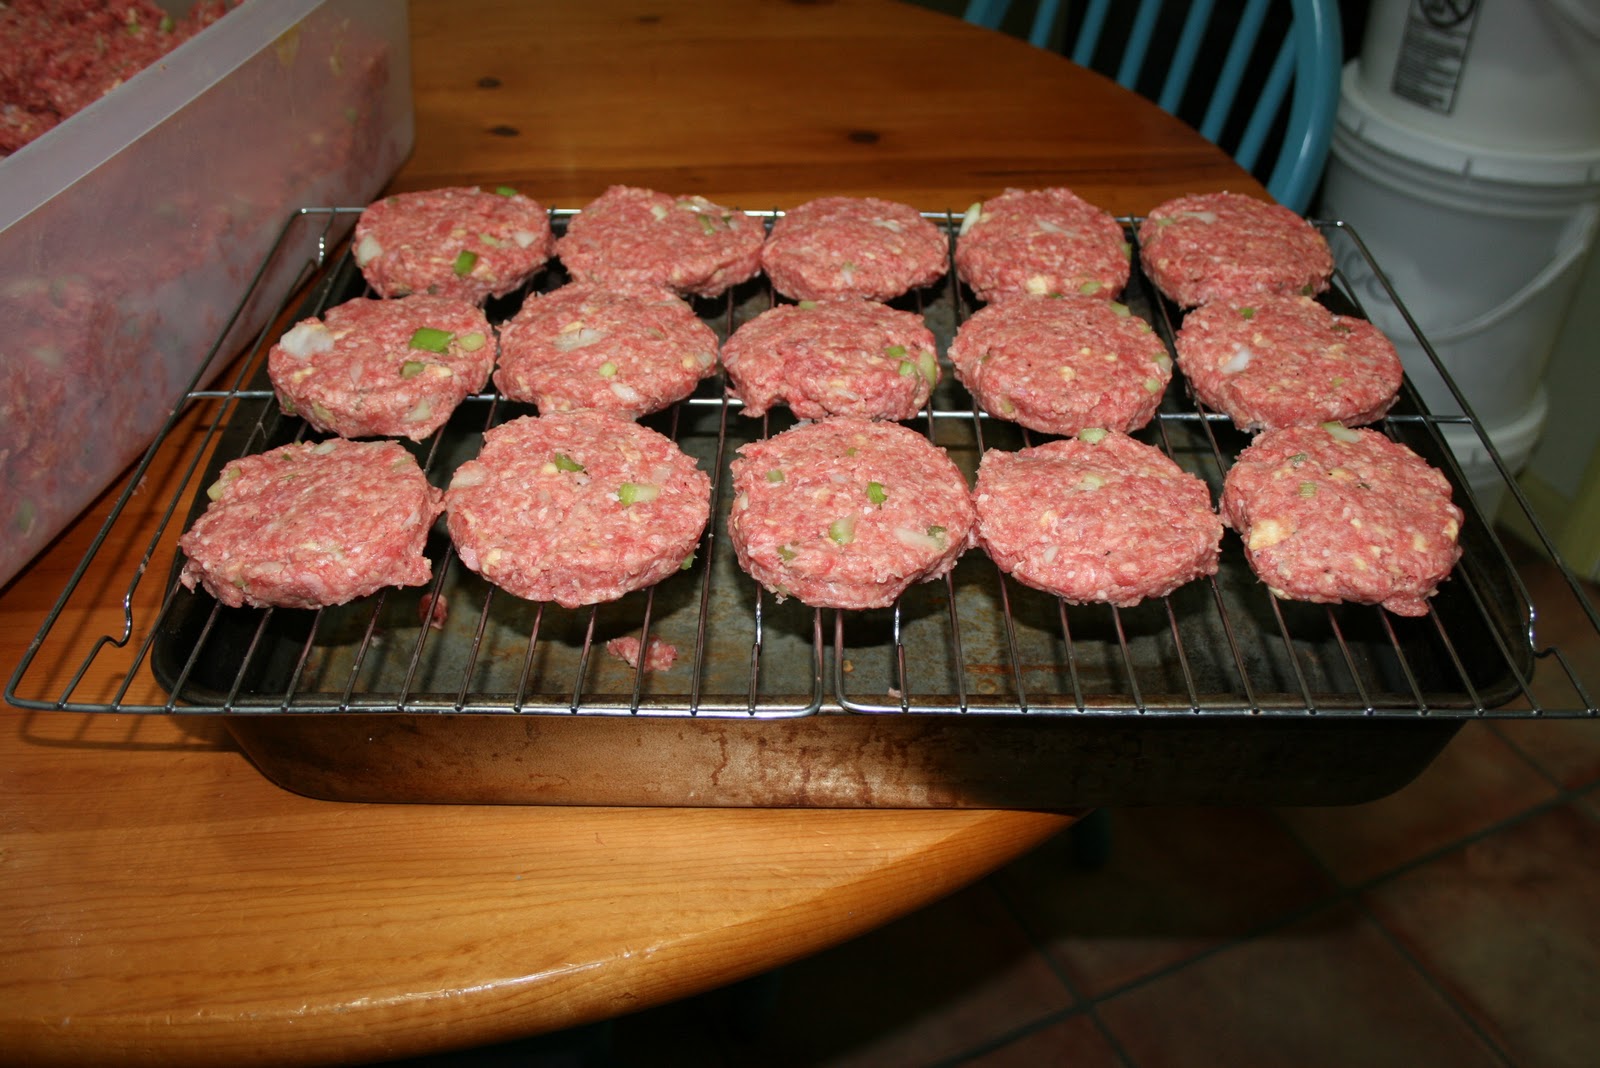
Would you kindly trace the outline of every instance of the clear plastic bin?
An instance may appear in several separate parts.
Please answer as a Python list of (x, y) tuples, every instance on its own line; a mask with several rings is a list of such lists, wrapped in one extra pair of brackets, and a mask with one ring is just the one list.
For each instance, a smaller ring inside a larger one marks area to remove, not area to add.
[[(157, 63), (0, 163), (0, 533), (0, 584), (9, 580), (139, 454), (202, 367), (290, 212), (303, 205), (367, 203), (410, 153), (413, 131), (406, 5), (388, 0), (249, 0)], [(221, 347), (237, 346), (261, 328), (269, 309), (263, 302), (232, 325)], [(294, 282), (286, 276), (264, 287), (274, 293)]]

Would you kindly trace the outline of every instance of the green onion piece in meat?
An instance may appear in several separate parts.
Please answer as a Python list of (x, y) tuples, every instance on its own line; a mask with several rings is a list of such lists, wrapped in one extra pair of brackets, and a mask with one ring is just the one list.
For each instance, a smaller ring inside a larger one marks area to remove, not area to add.
[(459, 344), (464, 351), (473, 352), (483, 347), (487, 340), (484, 334), (480, 332), (471, 332), (460, 337)]
[(445, 353), (454, 337), (450, 332), (436, 328), (422, 327), (417, 330), (411, 338), (409, 344), (411, 348), (438, 353)]
[(585, 469), (583, 465), (575, 461), (563, 453), (557, 452), (554, 457), (554, 461), (555, 465), (559, 470), (571, 472), (583, 472)]
[(885, 348), (885, 354), (893, 359), (899, 359), (904, 358), (907, 354), (907, 349), (904, 345), (895, 344)]
[(928, 536), (934, 538), (942, 545), (946, 544), (947, 538), (947, 531), (945, 527), (938, 525), (932, 525), (927, 528), (926, 532)]
[(518, 190), (513, 187), (506, 185), (501, 185), (496, 187), (495, 192), (500, 195), (508, 197), (518, 195)]
[(1337, 440), (1347, 443), (1356, 443), (1362, 440), (1361, 432), (1351, 429), (1336, 421), (1329, 421), (1321, 424), (1322, 428)]
[(818, 307), (818, 302), (811, 300), (802, 300), (798, 302), (798, 307), (805, 310), (811, 310)]
[(916, 369), (910, 360), (900, 362), (897, 369), (899, 375), (903, 377), (910, 377), (916, 373)]
[(464, 277), (472, 271), (478, 260), (477, 254), (469, 250), (463, 250), (455, 259), (452, 266), (454, 273), (459, 277)]
[(856, 518), (853, 514), (831, 522), (828, 531), (828, 535), (835, 543), (843, 546), (853, 541)]
[(1077, 435), (1078, 439), (1089, 444), (1094, 444), (1100, 441), (1106, 436), (1107, 432), (1104, 428), (1091, 427), (1080, 430)]
[(695, 561), (695, 553), (690, 553), (682, 562), (680, 565), (680, 570), (689, 570), (693, 565)]
[(400, 374), (403, 379), (410, 379), (423, 372), (426, 368), (426, 364), (420, 361), (406, 361), (401, 365)]
[(1103, 288), (1102, 282), (1092, 280), (1083, 283), (1078, 289), (1079, 295), (1091, 295)]
[(785, 562), (789, 562), (795, 559), (797, 554), (795, 550), (787, 545), (780, 545), (777, 550), (779, 557)]
[(660, 486), (646, 483), (629, 483), (622, 483), (618, 490), (618, 498), (620, 503), (625, 506), (630, 506), (636, 503), (644, 503), (656, 499), (660, 493)]
[(770, 483), (780, 483), (785, 481), (785, 476), (782, 470), (774, 468), (770, 470), (766, 473), (766, 480)]
[(869, 501), (875, 505), (880, 506), (885, 503), (887, 496), (885, 488), (882, 484), (876, 481), (870, 481), (867, 485), (866, 491)]
[(603, 377), (614, 377), (617, 373), (617, 365), (611, 361), (606, 361), (599, 366), (598, 373)]
[(937, 384), (938, 374), (937, 357), (933, 351), (927, 349), (919, 354), (917, 360), (918, 369), (930, 386)]
[(696, 217), (702, 230), (705, 235), (712, 235), (716, 233), (718, 229), (714, 220), (702, 213), (696, 213)]
[(1246, 306), (1238, 309), (1240, 316), (1246, 320), (1253, 319), (1255, 312), (1255, 308)]
[(1310, 498), (1315, 496), (1317, 492), (1317, 487), (1315, 483), (1310, 481), (1301, 481), (1298, 486), (1298, 495), (1303, 498)]

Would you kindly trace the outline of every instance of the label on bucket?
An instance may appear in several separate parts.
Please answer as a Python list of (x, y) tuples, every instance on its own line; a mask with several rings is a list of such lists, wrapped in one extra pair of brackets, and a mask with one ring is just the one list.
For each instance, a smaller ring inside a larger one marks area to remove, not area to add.
[(1445, 114), (1452, 111), (1478, 13), (1478, 0), (1411, 0), (1392, 78), (1391, 92), (1422, 107)]

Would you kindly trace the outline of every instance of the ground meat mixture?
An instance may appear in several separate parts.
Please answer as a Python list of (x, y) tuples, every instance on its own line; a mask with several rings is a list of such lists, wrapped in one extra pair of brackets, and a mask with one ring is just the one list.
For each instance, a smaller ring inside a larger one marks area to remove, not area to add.
[(572, 218), (555, 251), (574, 279), (608, 285), (663, 285), (685, 296), (714, 297), (755, 276), (760, 268), (760, 251), (767, 232), (761, 220), (697, 196), (677, 196), (641, 188), (618, 185), (611, 187)]
[(1107, 603), (1124, 608), (1166, 594), (1185, 583), (1217, 572), (1223, 526), (1212, 506), (1207, 485), (1157, 449), (1118, 432), (1090, 428), (1074, 437), (1015, 452), (992, 450), (984, 453), (975, 490), (979, 542), (1000, 568), (1027, 585), (1061, 597), (1071, 603)]
[(186, 560), (179, 578), (190, 590), (199, 584), (225, 605), (311, 608), (341, 604), (391, 586), (414, 586), (426, 583), (433, 572), (424, 551), (428, 532), (442, 508), (440, 491), (430, 486), (412, 455), (398, 442), (354, 442), (336, 438), (316, 443), (296, 443), (229, 462), (207, 492), (213, 503), (178, 541)]
[(1173, 302), (1187, 308), (1218, 300), (1244, 300), (1258, 293), (1298, 293), (1312, 296), (1327, 289), (1334, 265), (1326, 240), (1310, 223), (1283, 206), (1244, 195), (1225, 192), (1184, 196), (1162, 203), (1149, 213), (1139, 230), (1141, 264), (1153, 283)]
[(811, 606), (862, 609), (890, 606), (910, 584), (942, 577), (971, 544), (976, 517), (965, 479), (946, 453), (920, 434), (898, 424), (845, 416), (797, 426), (774, 437), (743, 446), (731, 467), (735, 499), (727, 525), (741, 568), (780, 597), (792, 596)]
[(1429, 601), (1462, 554), (1457, 541), (1464, 513), (1452, 503), (1449, 480), (1410, 450), (1378, 432), (1331, 423), (1266, 431), (1241, 453), (1225, 478), (1222, 517), (1242, 537), (1250, 566), (1276, 596), (1289, 600), (1378, 604), (1401, 616), (1426, 615)]
[(778, 305), (739, 326), (723, 347), (722, 358), (745, 416), (756, 417), (783, 403), (802, 419), (817, 419), (836, 414), (902, 420), (915, 417), (940, 379), (935, 338), (920, 316), (872, 301), (845, 300)]

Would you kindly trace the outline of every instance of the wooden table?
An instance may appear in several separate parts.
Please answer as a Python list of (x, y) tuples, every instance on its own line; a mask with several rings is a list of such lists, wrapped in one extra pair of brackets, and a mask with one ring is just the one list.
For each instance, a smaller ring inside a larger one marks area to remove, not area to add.
[[(0, 1052), (29, 1062), (292, 1064), (389, 1057), (478, 1044), (582, 1024), (706, 990), (841, 942), (965, 885), (1071, 824), (1069, 815), (1027, 812), (565, 809), (330, 804), (287, 793), (265, 781), (211, 720), (22, 712), (6, 709), (0, 731)], [(1178, 192), (1224, 188), (1262, 192), (1219, 151), (1155, 108), (1059, 58), (951, 18), (885, 0), (587, 0), (579, 5), (420, 1), (411, 4), (418, 147), (392, 187), (511, 182), (556, 207), (579, 207), (613, 181), (639, 184), (754, 207), (788, 207), (820, 194), (875, 194), (942, 211), (1015, 186), (1068, 185), (1114, 213), (1137, 213)], [(0, 595), (0, 666), (8, 675), (101, 522), (108, 495)], [(113, 586), (102, 613), (84, 623), (110, 627), (120, 615)], [(158, 500), (161, 471), (134, 501)]]

